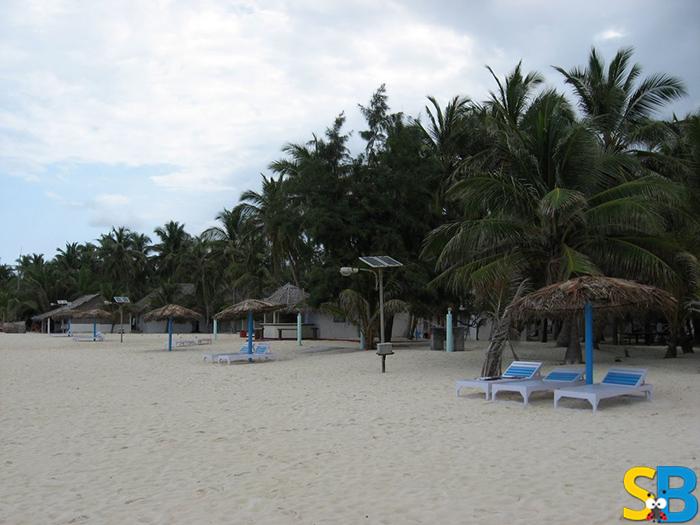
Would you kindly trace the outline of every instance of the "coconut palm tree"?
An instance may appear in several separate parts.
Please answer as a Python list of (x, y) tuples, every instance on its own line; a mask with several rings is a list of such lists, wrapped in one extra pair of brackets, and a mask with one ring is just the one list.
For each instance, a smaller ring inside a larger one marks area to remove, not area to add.
[(590, 125), (597, 133), (605, 149), (609, 151), (625, 151), (642, 140), (649, 131), (653, 130), (654, 124), (652, 120), (653, 114), (667, 104), (685, 95), (687, 91), (682, 81), (675, 77), (664, 74), (654, 74), (640, 80), (642, 69), (640, 65), (631, 63), (633, 48), (621, 48), (612, 59), (606, 70), (605, 62), (596, 49), (592, 47), (586, 68), (576, 67), (567, 71), (561, 67), (554, 68), (563, 75), (566, 83), (572, 87), (578, 99), (579, 107)]
[(300, 235), (298, 226), (294, 222), (294, 211), (282, 175), (277, 179), (262, 175), (262, 192), (249, 190), (243, 193), (240, 198), (240, 203), (236, 208), (240, 213), (243, 220), (267, 240), (270, 252), (272, 276), (278, 281), (284, 280), (283, 275), (285, 268), (289, 268), (294, 283), (299, 287), (299, 276), (298, 272)]
[[(338, 317), (342, 317), (359, 328), (364, 337), (366, 349), (372, 349), (376, 347), (376, 335), (379, 330), (379, 305), (371, 303), (358, 291), (350, 289), (344, 289), (338, 296), (337, 301), (322, 304), (322, 310)], [(384, 302), (384, 309), (385, 315), (390, 316), (409, 308), (406, 302), (396, 299), (391, 299)]]
[[(505, 79), (489, 103), (492, 112), (487, 124), (493, 127), (491, 147), (481, 154), (466, 157), (459, 168), (464, 175), (448, 192), (448, 198), (454, 199), (463, 211), (463, 216), (436, 229), (428, 236), (424, 254), (434, 257), (441, 274), (436, 281), (456, 291), (491, 288), (515, 274), (530, 279), (535, 286), (544, 286), (574, 275), (604, 273), (610, 275), (631, 276), (658, 283), (671, 283), (676, 275), (668, 261), (679, 248), (664, 235), (673, 209), (683, 201), (677, 185), (663, 177), (651, 174), (631, 180), (617, 179), (613, 175), (628, 168), (625, 155), (611, 155), (598, 147), (594, 133), (585, 125), (576, 121), (574, 113), (562, 95), (550, 90), (536, 96), (529, 91), (539, 83), (537, 74), (522, 75), (518, 68)], [(580, 361), (580, 351), (575, 345), (566, 357), (568, 361)]]
[(152, 247), (156, 254), (155, 259), (156, 269), (161, 279), (170, 280), (177, 280), (179, 276), (178, 271), (183, 263), (191, 241), (191, 237), (185, 230), (185, 225), (175, 221), (169, 221), (163, 226), (155, 228), (154, 232), (161, 241)]

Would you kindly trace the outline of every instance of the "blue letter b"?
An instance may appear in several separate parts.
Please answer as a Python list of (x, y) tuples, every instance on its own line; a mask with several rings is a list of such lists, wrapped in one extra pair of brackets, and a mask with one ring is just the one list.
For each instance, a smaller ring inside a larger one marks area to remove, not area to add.
[[(698, 501), (692, 494), (697, 485), (697, 477), (694, 471), (688, 468), (679, 466), (659, 466), (657, 469), (657, 497), (666, 499), (668, 503), (666, 511), (667, 518), (667, 523), (684, 523), (689, 521), (696, 516), (698, 509)], [(684, 500), (684, 509), (676, 512), (671, 511), (671, 500)], [(684, 481), (681, 487), (670, 488), (670, 478), (680, 478)]]

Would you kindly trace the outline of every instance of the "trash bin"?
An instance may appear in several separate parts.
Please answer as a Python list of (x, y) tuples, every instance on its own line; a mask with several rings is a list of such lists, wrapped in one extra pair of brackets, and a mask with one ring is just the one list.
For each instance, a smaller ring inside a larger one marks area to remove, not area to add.
[(444, 350), (445, 346), (445, 339), (446, 331), (444, 327), (433, 326), (431, 330), (431, 350)]
[(454, 351), (464, 351), (465, 347), (464, 345), (465, 341), (465, 327), (459, 326), (453, 328), (453, 339)]

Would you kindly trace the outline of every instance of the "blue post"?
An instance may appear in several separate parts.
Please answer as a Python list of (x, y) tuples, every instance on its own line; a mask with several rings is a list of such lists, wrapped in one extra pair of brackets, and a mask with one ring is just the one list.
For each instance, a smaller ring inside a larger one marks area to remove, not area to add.
[(454, 350), (453, 334), (452, 325), (452, 309), (448, 307), (448, 312), (446, 318), (446, 352), (453, 352)]
[(248, 315), (247, 343), (248, 347), (248, 353), (250, 356), (253, 352), (253, 345), (254, 323), (253, 314), (252, 310), (249, 310)]
[(96, 341), (97, 331), (96, 325), (97, 327), (96, 319), (94, 319), (93, 322), (93, 341)]
[(584, 308), (585, 320), (585, 353), (586, 367), (585, 371), (586, 379), (586, 384), (593, 384), (593, 308), (591, 303), (586, 303)]
[(215, 318), (213, 321), (213, 334), (214, 340), (217, 340), (218, 336), (218, 322)]
[(302, 316), (301, 312), (298, 312), (297, 317), (297, 340), (298, 346), (302, 346)]
[(366, 350), (366, 345), (365, 336), (363, 331), (360, 331), (360, 349), (364, 350), (365, 348)]
[(173, 320), (172, 318), (168, 318), (168, 351), (172, 351), (172, 345), (173, 325)]

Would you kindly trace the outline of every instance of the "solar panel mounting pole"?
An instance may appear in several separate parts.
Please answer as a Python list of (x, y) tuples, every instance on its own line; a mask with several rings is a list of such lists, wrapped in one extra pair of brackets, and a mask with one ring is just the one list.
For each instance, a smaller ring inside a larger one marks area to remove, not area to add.
[(383, 273), (381, 268), (378, 269), (379, 279), (379, 291), (380, 313), (380, 337), (381, 343), (385, 343), (385, 335), (384, 312), (384, 308), (383, 285)]

